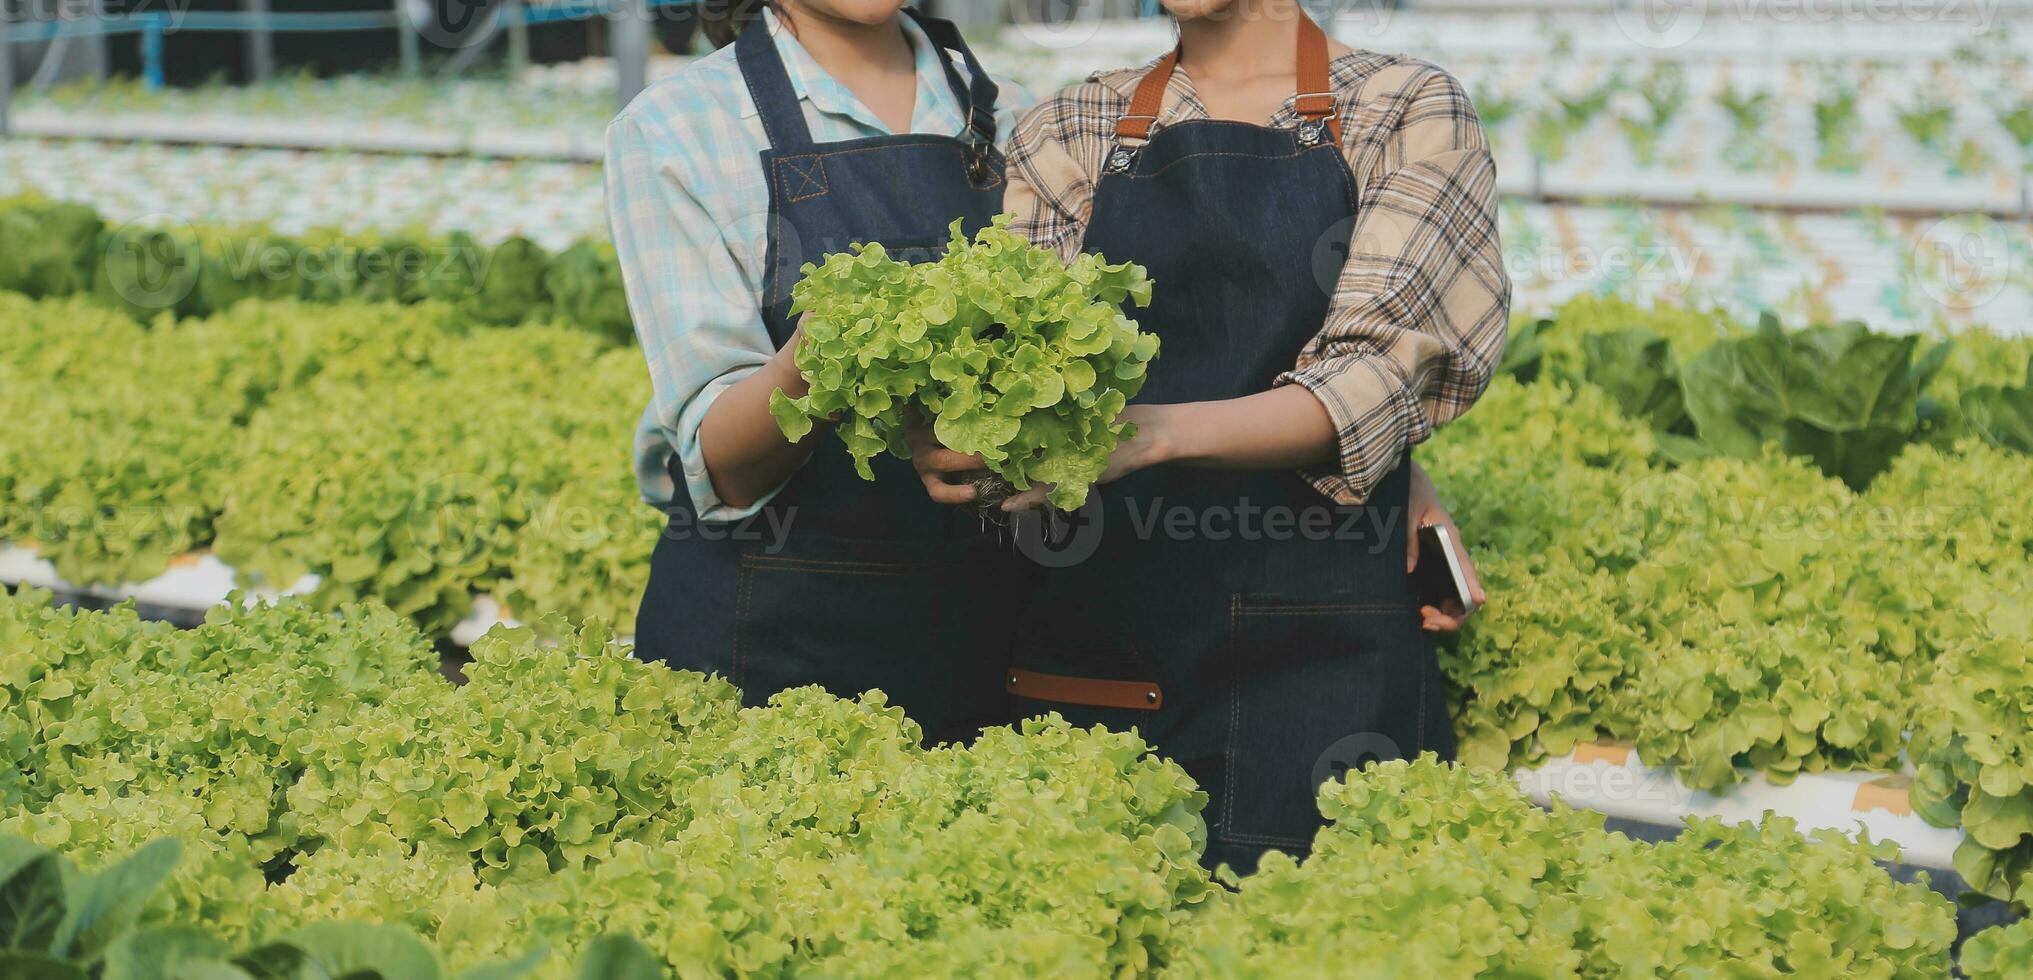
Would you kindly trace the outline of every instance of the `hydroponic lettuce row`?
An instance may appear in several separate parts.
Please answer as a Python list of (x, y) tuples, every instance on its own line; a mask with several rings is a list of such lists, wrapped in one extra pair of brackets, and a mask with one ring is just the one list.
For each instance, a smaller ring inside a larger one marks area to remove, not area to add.
[(0, 239), (8, 243), (7, 255), (0, 255), (0, 289), (42, 298), (79, 295), (145, 323), (164, 313), (187, 318), (224, 312), (245, 299), (296, 299), (325, 304), (351, 299), (411, 303), (435, 298), (474, 324), (508, 326), (555, 314), (559, 322), (586, 328), (614, 343), (629, 343), (633, 335), (618, 267), (607, 242), (581, 241), (554, 255), (519, 235), (489, 247), (461, 232), (443, 236), (411, 231), (369, 236), (325, 230), (287, 236), (261, 228), (226, 228), (176, 223), (162, 226), (110, 225), (89, 207), (27, 195), (0, 199)]
[[(1635, 976), (1736, 969), (1809, 975), (1944, 976), (1954, 928), (1948, 903), (1920, 884), (1892, 882), (1872, 861), (1886, 850), (1772, 821), (1760, 829), (1695, 825), (1681, 842), (1650, 846), (1602, 831), (1599, 817), (1531, 806), (1504, 777), (1425, 761), (1379, 766), (1326, 786), (1317, 856), (1301, 865), (1274, 857), (1230, 894), (1200, 868), (1205, 794), (1132, 734), (1073, 729), (1054, 718), (989, 731), (970, 747), (920, 748), (917, 727), (875, 693), (850, 702), (805, 687), (746, 710), (725, 682), (632, 659), (603, 626), (554, 626), (563, 643), (541, 644), (530, 630), (498, 630), (477, 645), (464, 687), (445, 681), (423, 636), (381, 606), (350, 606), (334, 617), (300, 603), (215, 612), (203, 627), (180, 631), (116, 611), (58, 610), (34, 592), (0, 599), (0, 748), (0, 892), (18, 883), (65, 900), (101, 889), (130, 897), (95, 914), (85, 943), (15, 928), (16, 948), (72, 964), (180, 956), (233, 962), (278, 945), (319, 962), (344, 952), (381, 977), (566, 977), (620, 955), (603, 935), (634, 935), (662, 973), (679, 976), (1266, 976), (1363, 974), (1396, 967), (1421, 976)], [(61, 875), (45, 847), (86, 873)], [(23, 905), (0, 901), (0, 924)]]
[[(1681, 780), (1697, 788), (1720, 789), (1755, 769), (1781, 781), (1800, 771), (1900, 768), (1902, 749), (1919, 767), (1916, 806), (1943, 825), (1980, 824), (1957, 864), (1974, 886), (1996, 897), (2024, 896), (2033, 834), (2019, 772), (2033, 739), (2019, 706), (2033, 698), (2033, 618), (2022, 597), (2033, 592), (2033, 458), (1942, 429), (1918, 433), (1861, 494), (1774, 442), (1749, 460), (1662, 450), (1662, 433), (1618, 410), (1612, 388), (1587, 381), (1586, 341), (1651, 321), (1647, 312), (1591, 299), (1536, 335), (1538, 376), (1531, 385), (1500, 381), (1471, 415), (1440, 433), (1421, 455), (1472, 539), (1494, 602), (1441, 657), (1453, 685), (1464, 760), (1487, 766), (1528, 763), (1595, 737), (1635, 742), (1644, 762), (1678, 767)], [(1949, 390), (2023, 373), (2030, 344), (1977, 336), (1955, 340), (1983, 353), (1973, 362), (1951, 354), (1939, 378)], [(1729, 331), (1677, 315), (1658, 321), (1675, 351), (1723, 342)]]
[(1050, 484), (1049, 503), (1066, 511), (1079, 508), (1119, 441), (1135, 431), (1116, 417), (1141, 387), (1148, 364), (1158, 353), (1158, 337), (1140, 332), (1120, 307), (1126, 299), (1146, 306), (1152, 286), (1141, 267), (1082, 254), (1069, 266), (1008, 230), (1010, 215), (1001, 215), (969, 240), (955, 221), (948, 250), (939, 260), (915, 264), (892, 260), (879, 243), (867, 243), (803, 267), (791, 311), (806, 314), (796, 362), (811, 391), (796, 399), (775, 391), (770, 407), (787, 439), (803, 439), (818, 419), (839, 418), (835, 428), (864, 478), (873, 479), (867, 460), (885, 452), (908, 459), (907, 427), (917, 419), (929, 422), (938, 441), (952, 450), (982, 456), (990, 470), (1021, 491), (1036, 483)]
[(641, 502), (625, 459), (629, 432), (650, 387), (635, 350), (609, 347), (585, 331), (542, 326), (511, 330), (475, 327), (446, 304), (248, 302), (216, 317), (138, 323), (78, 298), (37, 302), (0, 292), (0, 335), (11, 354), (0, 366), (0, 408), (13, 423), (0, 430), (0, 540), (33, 545), (71, 583), (107, 585), (151, 579), (178, 554), (209, 545), (253, 583), (286, 588), (307, 572), (324, 579), (314, 599), (329, 607), (361, 597), (377, 598), (441, 632), (467, 614), (475, 591), (492, 591), (515, 607), (601, 617), (627, 627), (662, 517)]
[[(301, 977), (347, 977), (356, 980), (436, 980), (452, 976), (431, 947), (402, 926), (371, 922), (316, 922), (238, 949), (203, 927), (184, 923), (140, 924), (165, 878), (175, 870), (183, 851), (176, 838), (160, 838), (92, 872), (80, 871), (59, 852), (16, 837), (0, 837), (0, 892), (11, 899), (0, 907), (0, 928), (9, 938), (9, 947), (0, 957), (7, 976), (46, 980), (210, 978), (214, 980), (278, 980)], [(663, 965), (636, 940), (616, 934), (588, 943), (581, 957), (577, 980), (656, 980), (666, 974)], [(531, 975), (549, 952), (540, 946), (517, 960), (485, 964), (457, 973), (459, 980), (514, 980)]]
[[(1649, 845), (1604, 830), (1602, 816), (1556, 804), (1548, 811), (1530, 804), (1505, 776), (1434, 764), (1429, 756), (1419, 762), (1387, 762), (1322, 790), (1319, 804), (1332, 825), (1319, 833), (1305, 863), (1274, 853), (1224, 901), (1191, 920), (1175, 971), (1192, 976), (1564, 977), (1757, 976), (1946, 976), (1953, 931), (1949, 902), (1921, 884), (1892, 882), (1873, 861), (1891, 848), (1853, 843), (1832, 830), (1803, 837), (1785, 817), (1738, 827), (1697, 819), (1674, 841)], [(1858, 947), (1841, 938), (1860, 930), (1875, 938)]]
[[(2026, 822), (2027, 684), (2033, 568), (2033, 459), (1948, 410), (1972, 392), (2019, 389), (2033, 341), (1962, 335), (1918, 396), (1939, 406), (1860, 493), (1777, 441), (1749, 457), (1694, 451), (1624, 399), (1648, 388), (1629, 351), (1676, 364), (1746, 332), (1712, 315), (1584, 299), (1520, 333), (1509, 376), (1419, 452), (1468, 535), (1496, 601), (1442, 655), (1464, 759), (1479, 766), (1521, 765), (1599, 737), (1626, 741), (1697, 788), (1723, 788), (1753, 770), (1781, 779), (1805, 770), (1918, 768), (1916, 799), (1929, 819), (1973, 829), (1961, 868), (1987, 894), (2024, 897), (2033, 839)], [(495, 591), (526, 621), (554, 612), (607, 618), (626, 632), (661, 516), (638, 501), (624, 458), (631, 421), (649, 392), (637, 357), (566, 329), (482, 329), (447, 304), (244, 302), (225, 315), (139, 324), (78, 298), (38, 301), (0, 294), (0, 409), (19, 424), (0, 427), (0, 539), (35, 545), (70, 582), (107, 584), (150, 577), (187, 549), (214, 546), (253, 581), (282, 585), (307, 570), (325, 577), (312, 602), (327, 608), (371, 597), (439, 633), (464, 613), (475, 591)], [(1667, 356), (1626, 338), (1638, 328), (1662, 340)]]

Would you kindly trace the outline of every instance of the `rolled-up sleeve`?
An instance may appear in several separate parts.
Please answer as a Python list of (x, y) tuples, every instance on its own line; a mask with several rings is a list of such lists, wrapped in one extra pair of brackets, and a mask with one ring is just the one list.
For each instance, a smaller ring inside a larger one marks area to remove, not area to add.
[(774, 353), (757, 297), (730, 245), (729, 232), (688, 189), (677, 164), (684, 156), (638, 120), (624, 114), (607, 131), (605, 173), (609, 221), (632, 318), (651, 373), (654, 395), (638, 429), (635, 460), (646, 497), (654, 498), (660, 470), (675, 453), (686, 484), (671, 491), (687, 493), (699, 517), (709, 520), (735, 520), (759, 510), (774, 493), (747, 507), (730, 507), (715, 494), (697, 433), (712, 402), (731, 385), (763, 365)]
[[(1337, 459), (1303, 473), (1317, 489), (1340, 503), (1360, 503), (1399, 462), (1404, 450), (1428, 437), (1434, 427), (1461, 415), (1488, 386), (1506, 340), (1510, 288), (1500, 249), (1494, 166), (1482, 127), (1460, 83), (1442, 70), (1414, 62), (1402, 97), (1363, 100), (1397, 114), (1367, 157), (1349, 249), (1323, 329), (1277, 383), (1302, 385), (1320, 399), (1338, 430)], [(1392, 88), (1388, 70), (1371, 81)]]

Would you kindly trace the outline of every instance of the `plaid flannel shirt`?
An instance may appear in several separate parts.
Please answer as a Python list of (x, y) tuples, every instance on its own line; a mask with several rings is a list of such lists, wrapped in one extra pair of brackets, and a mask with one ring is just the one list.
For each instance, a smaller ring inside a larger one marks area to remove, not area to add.
[[(1321, 330), (1277, 383), (1302, 385), (1318, 397), (1339, 431), (1338, 460), (1303, 473), (1321, 492), (1342, 503), (1359, 503), (1398, 462), (1404, 450), (1468, 409), (1489, 384), (1506, 340), (1510, 285), (1500, 252), (1493, 164), (1484, 131), (1462, 86), (1444, 70), (1414, 58), (1357, 51), (1332, 59), (1330, 76), (1342, 129), (1342, 149), (1356, 178), (1359, 208), (1347, 256)], [(1078, 254), (1104, 160), (1115, 143), (1114, 128), (1148, 66), (1097, 74), (1026, 112), (1011, 140), (1006, 208), (1017, 213), (1016, 230), (1069, 258)], [(1209, 116), (1183, 66), (1168, 85), (1157, 125)], [(1287, 128), (1298, 122), (1290, 99), (1267, 124)]]

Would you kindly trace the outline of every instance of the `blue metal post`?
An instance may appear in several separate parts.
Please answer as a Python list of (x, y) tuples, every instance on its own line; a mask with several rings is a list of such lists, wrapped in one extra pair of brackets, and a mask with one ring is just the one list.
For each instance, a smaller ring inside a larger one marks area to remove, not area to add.
[(160, 90), (164, 86), (163, 45), (165, 15), (157, 13), (149, 15), (142, 28), (141, 47), (144, 89), (150, 91)]
[(9, 23), (4, 17), (0, 17), (0, 137), (9, 134), (9, 114), (14, 85), (14, 66), (12, 54), (12, 41), (9, 35)]

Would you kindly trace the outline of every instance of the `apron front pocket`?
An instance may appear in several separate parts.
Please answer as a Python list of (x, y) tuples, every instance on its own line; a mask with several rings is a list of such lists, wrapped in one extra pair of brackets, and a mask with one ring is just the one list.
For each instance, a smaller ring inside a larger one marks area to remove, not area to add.
[(980, 726), (1002, 723), (1007, 646), (1003, 632), (1016, 598), (1003, 584), (1002, 565), (972, 556), (961, 545), (943, 541), (872, 543), (805, 534), (777, 555), (754, 549), (743, 555), (736, 588), (731, 681), (743, 689), (746, 704), (761, 704), (779, 690), (815, 684), (844, 699), (878, 688), (922, 727), (929, 743), (970, 738)]
[(1315, 800), (1319, 784), (1374, 761), (1414, 757), (1423, 750), (1450, 750), (1449, 725), (1434, 654), (1414, 608), (1397, 603), (1234, 596), (1230, 602), (1230, 633), (1221, 673), (1227, 678), (1228, 741), (1222, 791), (1211, 815), (1217, 838), (1223, 842), (1304, 850), (1321, 824)]

